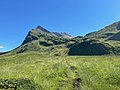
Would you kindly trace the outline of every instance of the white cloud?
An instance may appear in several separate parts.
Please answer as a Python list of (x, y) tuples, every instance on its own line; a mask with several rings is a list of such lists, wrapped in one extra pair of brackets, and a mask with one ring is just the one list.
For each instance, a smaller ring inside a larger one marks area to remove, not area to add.
[(4, 48), (5, 47), (0, 45), (0, 49)]

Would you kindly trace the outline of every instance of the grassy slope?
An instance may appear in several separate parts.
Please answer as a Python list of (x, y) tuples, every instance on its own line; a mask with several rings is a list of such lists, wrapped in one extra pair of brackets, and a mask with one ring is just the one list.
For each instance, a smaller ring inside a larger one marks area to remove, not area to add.
[(76, 78), (80, 78), (82, 79), (82, 83), (81, 86), (82, 90), (120, 90), (120, 74), (119, 76), (120, 70), (120, 60), (119, 56), (75, 56), (49, 56), (48, 54), (48, 56), (41, 53), (30, 52), (28, 53), (21, 54), (9, 56), (0, 56), (0, 78), (28, 78), (33, 80), (39, 88), (38, 90), (73, 90), (73, 80)]
[(93, 38), (102, 39), (100, 38), (106, 39), (110, 38), (110, 37), (119, 32), (120, 32), (118, 26), (120, 25), (120, 21), (116, 22), (108, 26), (107, 26), (104, 28), (98, 31), (90, 33), (85, 36), (87, 38)]

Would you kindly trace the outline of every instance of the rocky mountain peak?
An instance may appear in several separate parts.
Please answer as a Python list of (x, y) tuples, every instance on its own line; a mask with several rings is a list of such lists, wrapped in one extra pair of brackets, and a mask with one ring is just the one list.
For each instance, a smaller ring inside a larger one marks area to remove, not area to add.
[(65, 32), (62, 32), (61, 35), (66, 38), (73, 38), (73, 37)]
[(67, 39), (74, 38), (72, 36), (64, 32), (59, 33), (57, 32), (53, 32), (56, 36), (64, 38), (69, 38)]
[(36, 29), (43, 32), (51, 33), (51, 32), (39, 25), (38, 25)]

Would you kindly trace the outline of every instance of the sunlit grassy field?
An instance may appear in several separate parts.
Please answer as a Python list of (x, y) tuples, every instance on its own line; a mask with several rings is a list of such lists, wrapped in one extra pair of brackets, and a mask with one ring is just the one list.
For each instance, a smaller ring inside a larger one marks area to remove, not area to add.
[(118, 56), (56, 56), (41, 54), (42, 53), (28, 52), (30, 53), (26, 53), (14, 55), (6, 55), (0, 56), (0, 79), (8, 79), (17, 78), (15, 79), (22, 78), (27, 78), (31, 80), (35, 83), (36, 90), (77, 90), (74, 85), (74, 81), (76, 78), (80, 78), (81, 79), (79, 88), (82, 90), (120, 90), (120, 57)]

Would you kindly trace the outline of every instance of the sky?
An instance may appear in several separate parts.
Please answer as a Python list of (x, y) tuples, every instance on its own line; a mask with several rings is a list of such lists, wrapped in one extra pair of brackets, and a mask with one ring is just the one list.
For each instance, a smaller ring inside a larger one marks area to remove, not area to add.
[(0, 0), (0, 52), (7, 51), (11, 50), (17, 47), (22, 43), (26, 36), (28, 32), (29, 31), (34, 28), (35, 28), (39, 25), (42, 26), (50, 31), (59, 32), (65, 32), (70, 34), (73, 36), (82, 36), (90, 32), (96, 31), (112, 23), (120, 20), (120, 0)]

